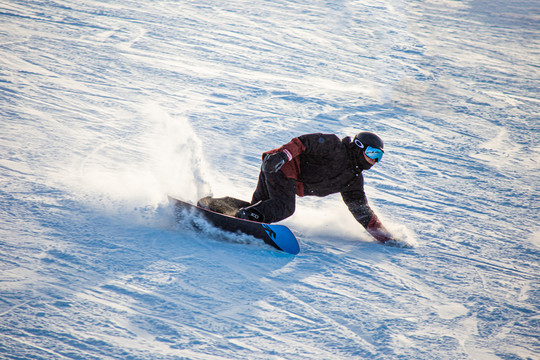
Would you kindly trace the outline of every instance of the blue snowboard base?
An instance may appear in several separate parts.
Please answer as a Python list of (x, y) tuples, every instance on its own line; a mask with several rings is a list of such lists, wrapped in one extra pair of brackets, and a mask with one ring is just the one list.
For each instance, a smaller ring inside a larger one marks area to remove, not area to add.
[(267, 244), (277, 249), (294, 255), (298, 254), (300, 250), (298, 242), (291, 230), (283, 225), (261, 223), (237, 218), (233, 216), (240, 207), (245, 206), (249, 203), (236, 199), (230, 197), (215, 199), (209, 197), (201, 199), (197, 205), (173, 198), (169, 196), (170, 203), (174, 205), (177, 218), (182, 218), (182, 211), (191, 211), (204, 217), (213, 225), (222, 230), (235, 233), (240, 232), (262, 240)]

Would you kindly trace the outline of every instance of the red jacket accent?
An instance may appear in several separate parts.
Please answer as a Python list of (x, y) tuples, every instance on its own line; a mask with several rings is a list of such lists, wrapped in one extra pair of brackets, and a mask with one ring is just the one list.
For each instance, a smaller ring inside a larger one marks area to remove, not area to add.
[(291, 178), (297, 180), (296, 184), (297, 192), (297, 196), (304, 196), (304, 189), (303, 184), (300, 180), (301, 169), (300, 168), (300, 159), (299, 155), (307, 149), (302, 142), (298, 138), (294, 138), (288, 143), (284, 145), (279, 148), (268, 151), (263, 154), (263, 160), (266, 155), (275, 153), (281, 151), (287, 150), (292, 156), (292, 160), (288, 161), (282, 166), (281, 170), (287, 178)]

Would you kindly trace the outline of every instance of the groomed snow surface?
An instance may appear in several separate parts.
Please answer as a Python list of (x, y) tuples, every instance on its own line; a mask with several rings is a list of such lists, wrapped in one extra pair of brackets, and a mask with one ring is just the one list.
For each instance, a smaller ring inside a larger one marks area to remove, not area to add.
[[(540, 12), (537, 0), (376, 0), (338, 1), (300, 0), (133, 1), (129, 0), (4, 0), (0, 4), (0, 359), (464, 359), (495, 360), (540, 359), (540, 200), (540, 29)], [(195, 202), (202, 195), (231, 196), (249, 200), (256, 184), (261, 154), (301, 134), (317, 132), (353, 135), (362, 130), (376, 131), (386, 142), (384, 160), (364, 175), (369, 202), (383, 221), (403, 242), (397, 247), (378, 245), (353, 219), (339, 196), (298, 199), (296, 214), (283, 222), (297, 234), (302, 251), (297, 257), (281, 253), (251, 239), (219, 233), (203, 224), (204, 231), (194, 230), (192, 218), (177, 225), (167, 201), (168, 194)]]

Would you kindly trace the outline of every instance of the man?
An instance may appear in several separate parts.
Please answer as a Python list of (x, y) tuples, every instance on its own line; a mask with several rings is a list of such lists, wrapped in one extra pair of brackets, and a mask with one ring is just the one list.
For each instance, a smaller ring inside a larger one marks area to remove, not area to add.
[(336, 193), (341, 193), (343, 200), (357, 221), (375, 238), (383, 243), (393, 239), (369, 206), (365, 195), (362, 171), (367, 170), (383, 158), (383, 142), (379, 136), (370, 132), (361, 132), (352, 139), (348, 137), (341, 139), (332, 134), (308, 134), (297, 137), (279, 148), (264, 153), (258, 184), (249, 206), (243, 207), (236, 213), (236, 217), (249, 220), (270, 223), (282, 220), (293, 214), (295, 210), (295, 196), (325, 196)]

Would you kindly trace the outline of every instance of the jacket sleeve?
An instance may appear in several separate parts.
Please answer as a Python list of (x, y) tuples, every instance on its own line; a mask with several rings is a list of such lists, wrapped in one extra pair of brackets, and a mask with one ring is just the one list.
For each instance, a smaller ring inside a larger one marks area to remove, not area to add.
[(382, 224), (375, 213), (373, 211), (368, 204), (365, 194), (362, 190), (353, 190), (355, 191), (342, 192), (341, 194), (344, 201), (355, 218), (374, 238), (383, 243), (392, 239), (390, 234)]
[(300, 155), (306, 148), (298, 137), (291, 140), (291, 141), (278, 148), (263, 153), (263, 160), (266, 155), (271, 154), (278, 152), (282, 152), (286, 154), (288, 158), (288, 161), (290, 161), (294, 158)]

